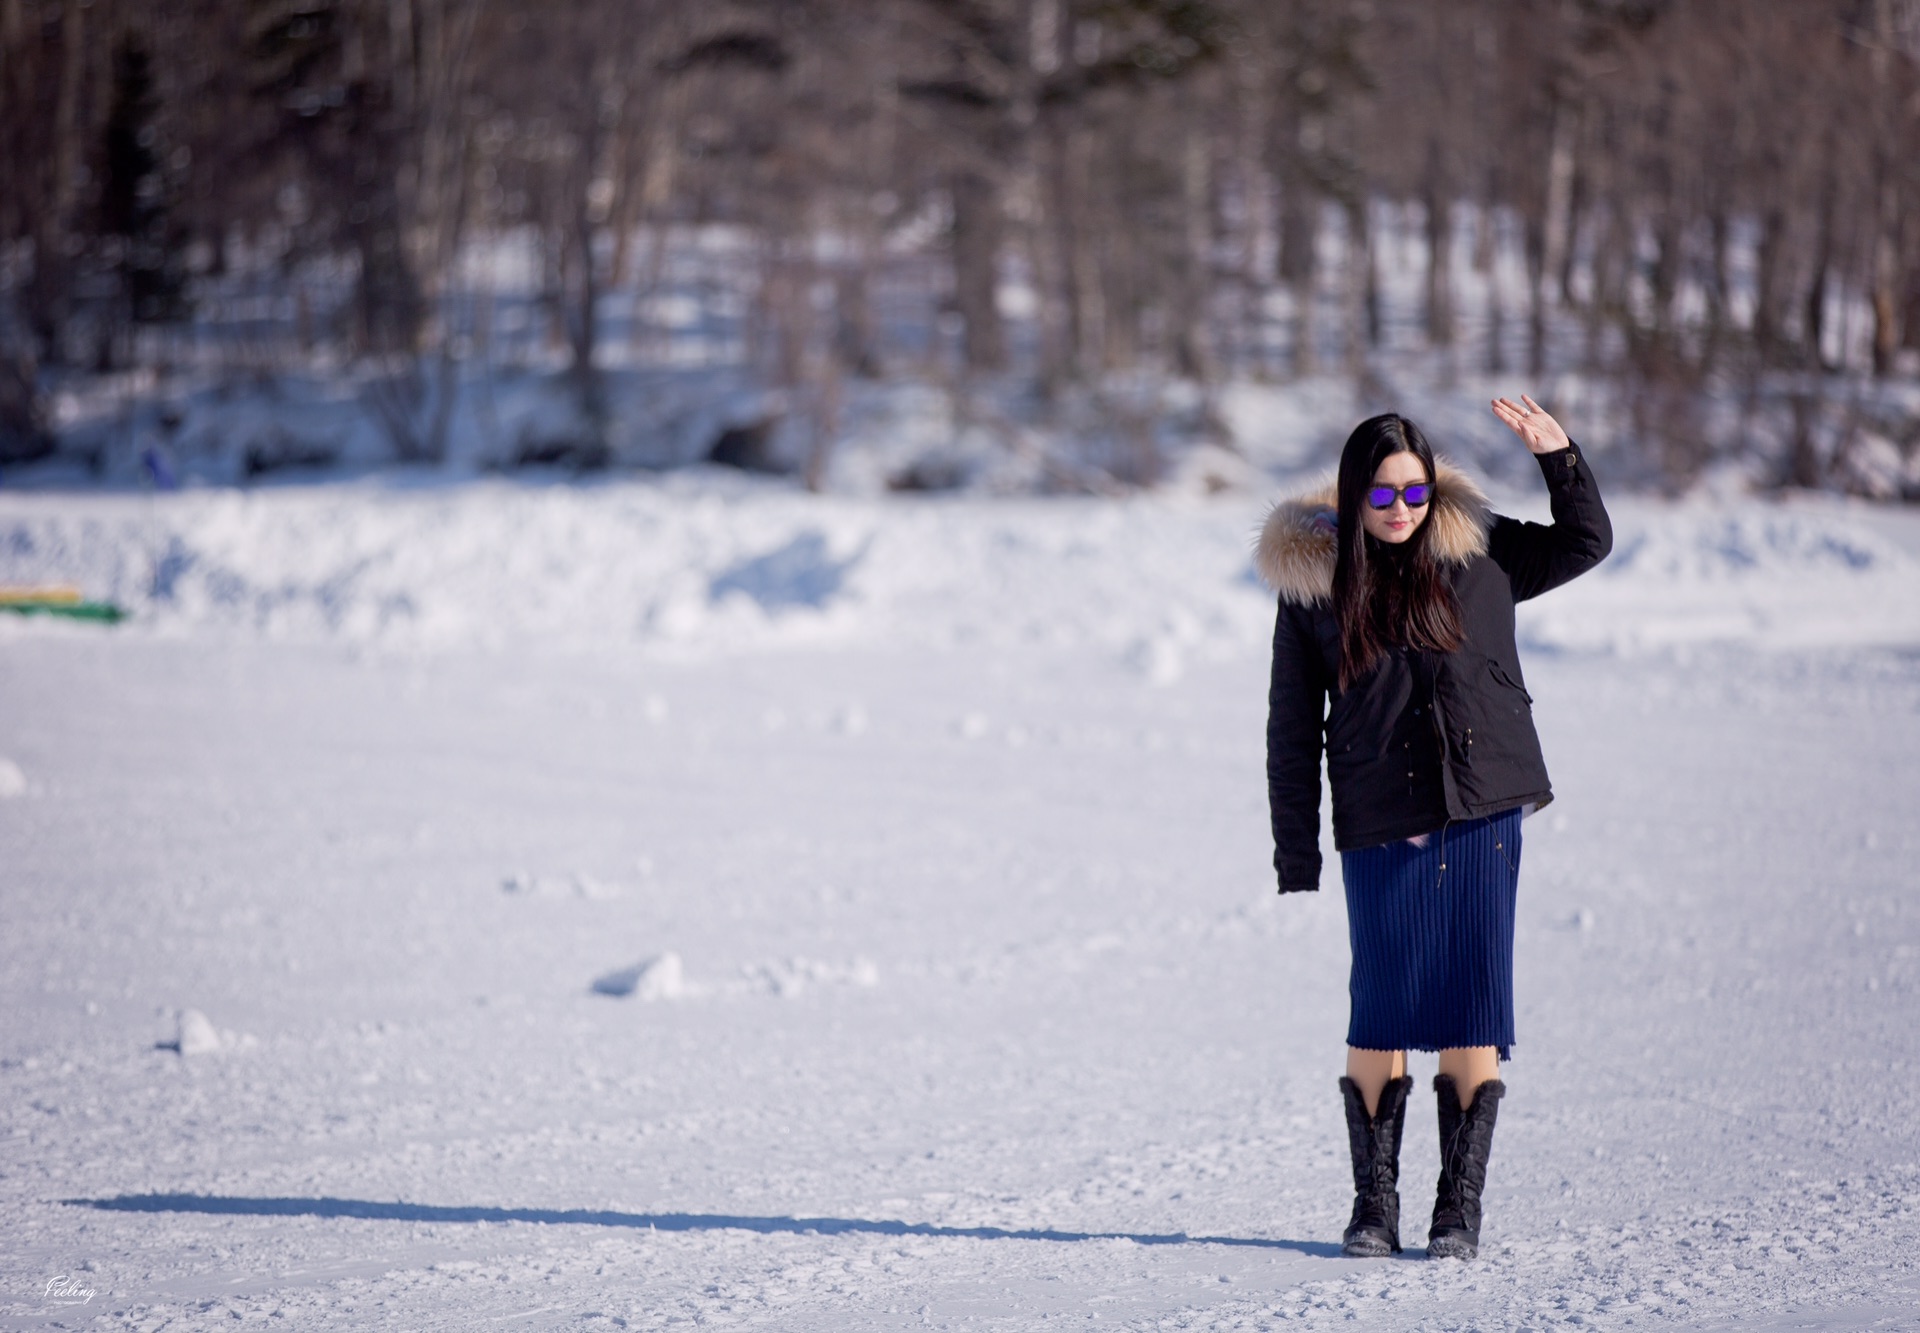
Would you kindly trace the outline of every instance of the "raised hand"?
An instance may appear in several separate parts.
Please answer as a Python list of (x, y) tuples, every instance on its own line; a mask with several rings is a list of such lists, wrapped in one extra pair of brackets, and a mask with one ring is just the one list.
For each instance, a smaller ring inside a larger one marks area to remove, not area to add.
[(1517, 435), (1531, 452), (1537, 455), (1552, 453), (1568, 448), (1571, 442), (1565, 430), (1531, 398), (1523, 394), (1519, 405), (1503, 397), (1492, 401), (1492, 412)]

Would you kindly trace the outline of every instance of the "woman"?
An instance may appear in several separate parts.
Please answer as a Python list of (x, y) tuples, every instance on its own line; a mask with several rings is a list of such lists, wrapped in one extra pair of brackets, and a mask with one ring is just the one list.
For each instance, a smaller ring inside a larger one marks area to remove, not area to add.
[(1554, 523), (1542, 526), (1492, 514), (1479, 487), (1435, 455), (1414, 423), (1391, 413), (1362, 422), (1346, 441), (1334, 486), (1274, 508), (1259, 538), (1256, 564), (1280, 598), (1269, 701), (1268, 788), (1280, 892), (1314, 890), (1320, 877), (1320, 761), (1324, 749), (1352, 943), (1347, 1075), (1341, 1078), (1357, 1192), (1344, 1252), (1371, 1257), (1399, 1252), (1398, 1153), (1411, 1079), (1405, 1075), (1407, 1049), (1439, 1052), (1437, 1095), (1442, 1163), (1427, 1254), (1471, 1259), (1477, 1253), (1483, 1186), (1502, 1083), (1497, 1075), (1513, 1039), (1512, 949), (1521, 817), (1553, 799), (1517, 657), (1513, 606), (1592, 569), (1611, 549), (1611, 529), (1592, 472), (1557, 422), (1523, 394), (1520, 405), (1499, 398), (1492, 411), (1537, 457), (1548, 486)]

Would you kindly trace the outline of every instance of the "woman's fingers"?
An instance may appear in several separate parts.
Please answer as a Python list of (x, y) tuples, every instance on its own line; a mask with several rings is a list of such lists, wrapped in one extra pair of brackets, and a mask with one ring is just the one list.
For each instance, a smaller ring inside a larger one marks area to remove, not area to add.
[(1564, 431), (1549, 413), (1528, 395), (1522, 393), (1519, 405), (1505, 397), (1492, 400), (1492, 411), (1535, 453), (1553, 452), (1569, 443)]
[(1492, 406), (1495, 415), (1524, 439), (1529, 428), (1526, 419), (1526, 415), (1518, 406), (1503, 398), (1494, 400)]

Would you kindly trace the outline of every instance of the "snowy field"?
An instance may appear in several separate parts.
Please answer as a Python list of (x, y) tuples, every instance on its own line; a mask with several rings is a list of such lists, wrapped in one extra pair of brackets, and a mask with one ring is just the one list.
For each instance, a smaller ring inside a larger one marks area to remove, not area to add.
[[(1426, 1056), (1403, 1155), (1409, 1252), (1395, 1261), (1338, 1256), (1351, 1191), (1339, 1097), (1348, 949), (1336, 868), (1311, 898), (1273, 894), (1261, 765), (1269, 601), (1247, 572), (1254, 499), (865, 501), (686, 474), (593, 486), (344, 484), (167, 495), (0, 494), (0, 583), (70, 580), (135, 612), (118, 628), (0, 620), (0, 1326), (172, 1328), (927, 1328), (1848, 1329), (1920, 1327), (1920, 823), (1920, 514), (1817, 500), (1617, 501), (1618, 552), (1600, 572), (1522, 612), (1529, 681), (1560, 800), (1526, 825), (1518, 938), (1519, 1038), (1493, 1157), (1482, 1261), (1429, 1264), (1419, 1250), (1437, 1166)], [(1539, 485), (1502, 507), (1536, 515)]]

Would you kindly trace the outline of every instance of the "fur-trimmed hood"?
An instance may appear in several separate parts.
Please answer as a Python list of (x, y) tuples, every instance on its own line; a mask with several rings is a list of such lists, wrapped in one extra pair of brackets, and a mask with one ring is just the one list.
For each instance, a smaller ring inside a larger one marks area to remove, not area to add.
[[(1277, 502), (1269, 512), (1255, 543), (1254, 564), (1262, 580), (1284, 600), (1305, 605), (1330, 598), (1337, 555), (1337, 484), (1329, 476), (1302, 496)], [(1486, 553), (1491, 514), (1488, 499), (1475, 481), (1445, 459), (1435, 457), (1435, 493), (1427, 523), (1432, 529), (1428, 539), (1440, 560), (1459, 565)]]

